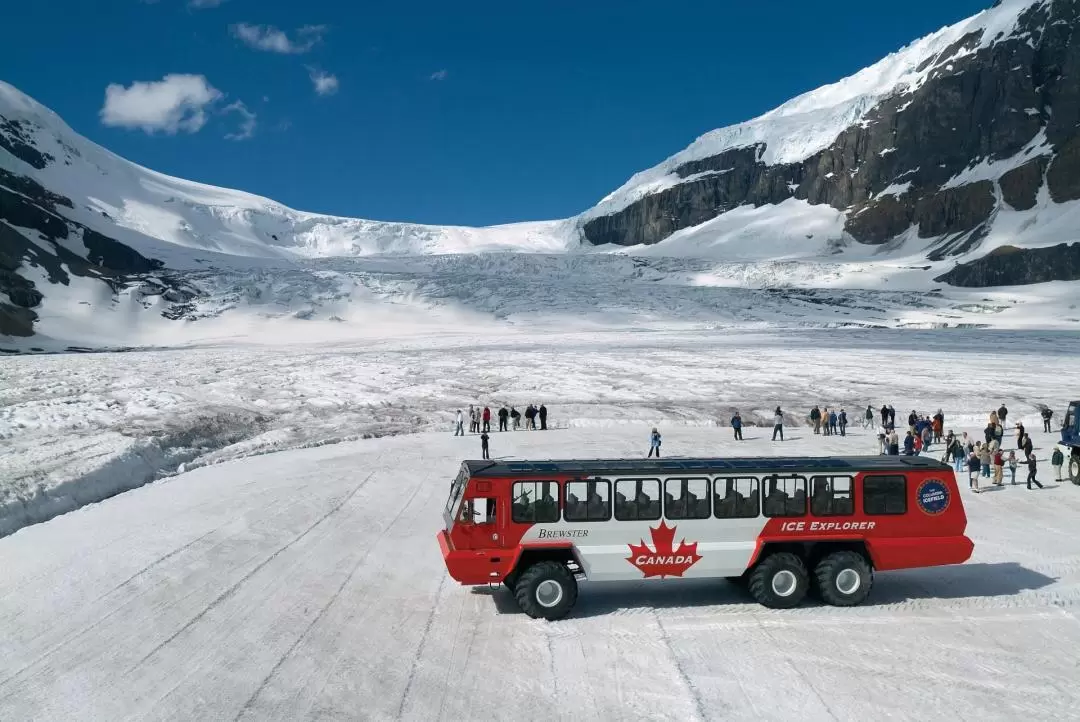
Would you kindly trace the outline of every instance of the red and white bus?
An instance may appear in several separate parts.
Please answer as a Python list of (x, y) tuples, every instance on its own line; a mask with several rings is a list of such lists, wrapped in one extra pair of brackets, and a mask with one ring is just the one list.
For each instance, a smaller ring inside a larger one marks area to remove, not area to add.
[(927, 457), (876, 456), (833, 458), (773, 458), (522, 461), (464, 461), (452, 486), (438, 539), (450, 577), (465, 585), (507, 584), (524, 612), (535, 618), (558, 619), (569, 613), (578, 597), (578, 582), (687, 578), (723, 578), (744, 584), (759, 603), (774, 608), (795, 608), (810, 591), (827, 604), (849, 607), (863, 602), (870, 592), (874, 572), (962, 563), (970, 558), (974, 545), (965, 535), (967, 520), (953, 471), (949, 466)]

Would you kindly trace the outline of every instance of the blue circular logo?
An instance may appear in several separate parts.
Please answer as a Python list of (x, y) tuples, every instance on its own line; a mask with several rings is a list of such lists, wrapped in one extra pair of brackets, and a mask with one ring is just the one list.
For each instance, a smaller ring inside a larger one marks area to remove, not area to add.
[(917, 501), (922, 511), (929, 515), (938, 515), (944, 512), (949, 506), (950, 496), (947, 486), (939, 480), (931, 479), (921, 483), (917, 491)]

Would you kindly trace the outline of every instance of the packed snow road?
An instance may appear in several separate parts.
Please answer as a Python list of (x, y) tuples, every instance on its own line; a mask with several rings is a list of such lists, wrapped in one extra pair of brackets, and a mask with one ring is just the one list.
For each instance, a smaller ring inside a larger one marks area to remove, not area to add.
[[(434, 536), (451, 479), (462, 458), (478, 456), (478, 439), (426, 434), (283, 452), (194, 470), (19, 531), (0, 542), (0, 719), (410, 719), (414, 720), (517, 719), (1066, 719), (1080, 710), (1080, 689), (1075, 682), (1080, 610), (1080, 489), (1068, 484), (1030, 492), (1020, 485), (965, 497), (976, 554), (967, 565), (879, 575), (868, 605), (852, 609), (810, 606), (787, 612), (765, 610), (722, 581), (585, 585), (573, 617), (551, 624), (521, 615), (507, 591), (462, 588), (447, 577)], [(648, 429), (494, 433), (493, 454), (531, 457), (641, 455)], [(765, 429), (748, 429), (742, 454), (872, 452), (876, 442), (866, 430), (828, 440), (794, 428), (785, 444), (771, 443)], [(725, 430), (684, 428), (664, 435), (667, 455), (734, 452)], [(1046, 450), (1051, 437), (1036, 434), (1036, 445)]]

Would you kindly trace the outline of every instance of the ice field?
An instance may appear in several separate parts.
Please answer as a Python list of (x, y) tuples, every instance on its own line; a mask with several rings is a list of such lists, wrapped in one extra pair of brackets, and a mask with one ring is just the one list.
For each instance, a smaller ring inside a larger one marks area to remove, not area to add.
[[(767, 611), (725, 581), (585, 585), (571, 618), (551, 624), (521, 614), (507, 591), (463, 588), (447, 577), (435, 538), (450, 481), (462, 458), (479, 456), (477, 437), (456, 438), (444, 431), (294, 450), (200, 468), (26, 528), (0, 540), (0, 719), (160, 719), (655, 720), (1076, 719), (1080, 701), (1075, 675), (1080, 636), (1080, 537), (1076, 534), (1080, 487), (1050, 483), (1042, 492), (1007, 485), (993, 493), (963, 494), (976, 551), (967, 565), (879, 574), (867, 605), (851, 609), (808, 606), (792, 611)], [(725, 428), (664, 426), (665, 455), (861, 453), (874, 445), (870, 432), (855, 428), (849, 437), (816, 438), (808, 429), (789, 429), (788, 442), (771, 443), (765, 430), (749, 429), (737, 448)], [(619, 426), (492, 435), (492, 455), (524, 457), (643, 455), (649, 424)], [(1051, 438), (1036, 431), (1037, 454), (1047, 453)]]
[(347, 341), (312, 339), (285, 345), (263, 338), (259, 342), (143, 352), (0, 357), (0, 535), (179, 470), (279, 450), (418, 431), (449, 429), (455, 410), (473, 403), (546, 403), (554, 426), (581, 428), (649, 424), (707, 426), (726, 423), (737, 408), (750, 423), (770, 420), (775, 405), (783, 405), (791, 424), (804, 419), (813, 403), (846, 407), (853, 420), (867, 404), (894, 403), (900, 418), (913, 409), (930, 414), (943, 408), (949, 425), (965, 423), (982, 428), (988, 411), (1006, 402), (1016, 419), (1040, 429), (1039, 404), (1056, 408), (1059, 422), (1068, 402), (1080, 394), (1068, 381), (1075, 378), (1080, 335), (1058, 331), (771, 330), (702, 329), (663, 331), (606, 327), (560, 333), (537, 325), (475, 329), (450, 325), (438, 332), (402, 326), (402, 336)]

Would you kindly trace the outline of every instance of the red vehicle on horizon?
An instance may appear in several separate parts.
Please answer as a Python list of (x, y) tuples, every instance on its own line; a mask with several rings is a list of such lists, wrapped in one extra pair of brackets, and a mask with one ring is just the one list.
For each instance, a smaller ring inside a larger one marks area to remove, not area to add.
[(452, 486), (438, 540), (450, 576), (464, 585), (506, 584), (528, 616), (553, 620), (566, 616), (576, 603), (579, 581), (619, 581), (643, 579), (724, 578), (744, 585), (760, 604), (778, 609), (797, 607), (811, 591), (826, 604), (849, 607), (864, 602), (871, 590), (874, 572), (964, 563), (973, 552), (961, 496), (951, 467), (928, 457), (873, 456), (869, 457), (510, 461), (464, 461)]

